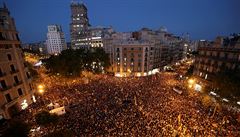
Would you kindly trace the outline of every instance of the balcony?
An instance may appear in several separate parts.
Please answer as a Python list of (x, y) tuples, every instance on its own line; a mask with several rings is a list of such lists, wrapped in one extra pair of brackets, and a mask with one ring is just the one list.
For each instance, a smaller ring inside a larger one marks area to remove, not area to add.
[(14, 74), (18, 72), (20, 71), (18, 70), (13, 70), (9, 73)]

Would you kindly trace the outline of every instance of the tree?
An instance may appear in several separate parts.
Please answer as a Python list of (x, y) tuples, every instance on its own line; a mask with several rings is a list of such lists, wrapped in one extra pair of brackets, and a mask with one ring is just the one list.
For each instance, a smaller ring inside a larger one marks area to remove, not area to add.
[(26, 64), (32, 77), (35, 79), (38, 78), (39, 74), (38, 73), (34, 68), (32, 64), (28, 62), (26, 62)]
[(240, 70), (238, 69), (233, 70), (223, 69), (224, 70), (216, 74), (214, 78), (212, 80), (214, 88), (215, 87), (219, 88), (219, 94), (224, 97), (238, 96), (239, 98), (240, 94), (240, 80), (239, 82), (240, 76)]
[(35, 115), (35, 117), (37, 124), (42, 125), (46, 125), (50, 123), (56, 123), (58, 120), (58, 116), (55, 114), (51, 114), (47, 111), (41, 111), (43, 112), (39, 112), (39, 113)]
[(189, 77), (193, 75), (194, 66), (192, 64), (187, 71), (185, 75)]
[(97, 73), (102, 72), (102, 71), (107, 69), (110, 65), (109, 57), (102, 48), (92, 48), (94, 49), (86, 50), (80, 49), (74, 50), (70, 49), (62, 51), (62, 53), (57, 56), (52, 56), (48, 59), (44, 60), (46, 68), (52, 73), (59, 73), (62, 75), (68, 76), (71, 75), (75, 76), (79, 76), (83, 70), (91, 71), (92, 72)]
[(28, 136), (30, 129), (30, 125), (29, 125), (26, 123), (20, 120), (12, 120), (11, 122), (10, 120), (9, 127), (6, 131), (3, 136), (10, 137), (28, 137)]

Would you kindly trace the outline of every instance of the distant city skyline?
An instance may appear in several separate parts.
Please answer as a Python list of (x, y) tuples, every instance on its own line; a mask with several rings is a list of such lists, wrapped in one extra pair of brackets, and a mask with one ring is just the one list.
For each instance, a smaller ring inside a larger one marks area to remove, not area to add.
[[(211, 1), (207, 0), (197, 1), (187, 0), (183, 1), (173, 0), (120, 0), (115, 1), (107, 0), (83, 0), (83, 3), (88, 7), (88, 15), (91, 26), (106, 26), (104, 27), (112, 26), (114, 30), (122, 32), (131, 31), (135, 31), (145, 27), (152, 29), (157, 29), (164, 25), (167, 28), (169, 32), (178, 35), (185, 33), (189, 33), (191, 39), (197, 40), (198, 39), (204, 39), (213, 40), (216, 36), (221, 35), (227, 36), (232, 33), (240, 33), (240, 19), (239, 15), (240, 11), (239, 7), (240, 1), (236, 0), (213, 0)], [(52, 1), (44, 0), (39, 1), (37, 0), (23, 0), (19, 1), (13, 0), (1, 0), (1, 2), (5, 2), (15, 20), (17, 28), (19, 32), (22, 43), (37, 42), (46, 40), (47, 26), (51, 24), (58, 24), (62, 26), (67, 42), (70, 41), (69, 27), (71, 14), (70, 11), (70, 5), (72, 0), (50, 0)]]

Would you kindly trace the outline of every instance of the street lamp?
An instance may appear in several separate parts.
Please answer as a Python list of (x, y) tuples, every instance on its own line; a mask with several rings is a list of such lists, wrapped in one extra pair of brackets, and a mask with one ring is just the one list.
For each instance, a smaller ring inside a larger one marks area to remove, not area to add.
[(189, 79), (188, 82), (190, 84), (194, 84), (195, 80), (193, 79)]
[(42, 94), (44, 91), (44, 86), (42, 84), (38, 85), (37, 89), (38, 87), (38, 92)]

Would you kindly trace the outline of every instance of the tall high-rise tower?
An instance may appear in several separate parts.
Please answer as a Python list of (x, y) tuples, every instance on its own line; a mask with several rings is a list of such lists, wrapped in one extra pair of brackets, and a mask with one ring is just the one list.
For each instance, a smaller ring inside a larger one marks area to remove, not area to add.
[(88, 47), (89, 43), (88, 36), (89, 38), (89, 22), (87, 12), (87, 8), (83, 3), (73, 2), (71, 4), (71, 22), (70, 26), (71, 42), (72, 48), (75, 49), (83, 48)]
[(5, 4), (4, 4), (3, 8), (0, 8), (0, 119), (4, 118), (8, 119), (15, 115), (20, 110), (24, 109), (36, 99), (33, 95), (33, 92), (30, 73), (24, 60), (24, 56), (22, 50), (20, 46), (20, 42), (16, 28), (14, 20), (10, 15), (10, 13)]
[(49, 25), (48, 28), (47, 39), (46, 44), (47, 42), (47, 50), (48, 54), (57, 54), (61, 53), (61, 51), (65, 50), (67, 48), (64, 36), (64, 34), (60, 25)]

